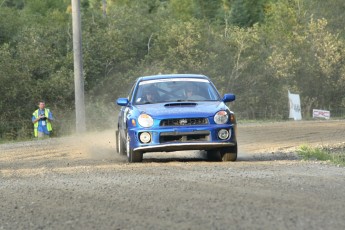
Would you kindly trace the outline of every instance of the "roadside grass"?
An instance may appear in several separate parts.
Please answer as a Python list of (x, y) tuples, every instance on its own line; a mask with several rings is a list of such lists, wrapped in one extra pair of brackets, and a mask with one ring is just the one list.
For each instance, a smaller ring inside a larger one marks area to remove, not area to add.
[(344, 150), (340, 151), (335, 150), (328, 148), (317, 147), (315, 148), (305, 145), (302, 146), (301, 145), (297, 151), (298, 155), (302, 157), (305, 160), (313, 160), (326, 161), (336, 165), (345, 166), (345, 154)]

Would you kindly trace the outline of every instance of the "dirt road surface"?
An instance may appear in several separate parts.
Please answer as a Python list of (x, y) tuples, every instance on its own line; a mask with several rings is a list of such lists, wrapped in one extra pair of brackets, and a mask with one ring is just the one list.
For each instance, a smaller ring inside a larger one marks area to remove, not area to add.
[(125, 158), (115, 153), (114, 131), (97, 132), (78, 137), (53, 138), (46, 140), (32, 141), (0, 145), (0, 229), (345, 229), (345, 168), (315, 161), (301, 161), (295, 154), (295, 148), (301, 145), (341, 147), (345, 145), (345, 121), (312, 121), (244, 124), (239, 124), (239, 157), (237, 162), (207, 162), (203, 152), (196, 151), (167, 153), (151, 153), (144, 156), (144, 163), (128, 164)]

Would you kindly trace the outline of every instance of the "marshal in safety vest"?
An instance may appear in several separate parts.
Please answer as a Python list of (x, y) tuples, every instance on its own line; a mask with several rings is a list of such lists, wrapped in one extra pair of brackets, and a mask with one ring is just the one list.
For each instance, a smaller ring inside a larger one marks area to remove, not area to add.
[[(34, 123), (34, 136), (37, 137), (38, 135), (38, 131), (39, 121), (38, 121)], [(47, 129), (50, 133), (52, 131), (52, 127), (51, 123), (47, 118), (46, 123)], [(45, 108), (45, 117), (49, 117), (50, 110)], [(33, 114), (34, 117), (37, 118), (38, 118), (39, 114), (38, 115), (39, 109), (37, 109)]]

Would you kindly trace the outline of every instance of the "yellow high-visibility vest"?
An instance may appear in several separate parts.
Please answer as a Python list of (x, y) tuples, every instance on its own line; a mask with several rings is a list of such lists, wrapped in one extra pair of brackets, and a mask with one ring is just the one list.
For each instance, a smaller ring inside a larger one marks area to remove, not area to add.
[[(34, 123), (34, 136), (37, 137), (38, 135), (38, 125), (39, 121), (38, 121)], [(49, 132), (52, 131), (52, 127), (51, 123), (48, 119), (46, 120), (47, 124), (47, 129)], [(49, 114), (50, 110), (49, 109), (45, 109), (45, 117), (49, 118), (47, 117), (49, 117)], [(38, 118), (38, 113), (39, 109), (37, 109), (33, 114), (34, 117), (37, 118)]]

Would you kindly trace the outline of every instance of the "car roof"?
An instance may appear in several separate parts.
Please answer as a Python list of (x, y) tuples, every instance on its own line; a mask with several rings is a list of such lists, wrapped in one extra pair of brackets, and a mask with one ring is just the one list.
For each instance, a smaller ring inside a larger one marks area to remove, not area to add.
[(158, 75), (144, 76), (138, 78), (138, 81), (154, 80), (159, 79), (178, 78), (192, 78), (205, 79), (210, 80), (207, 76), (198, 74), (162, 74)]

